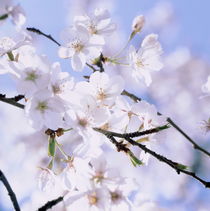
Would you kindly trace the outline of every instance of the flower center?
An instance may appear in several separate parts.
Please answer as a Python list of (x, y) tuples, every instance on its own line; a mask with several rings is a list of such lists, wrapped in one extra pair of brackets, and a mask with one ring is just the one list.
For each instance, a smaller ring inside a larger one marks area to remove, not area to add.
[(106, 95), (105, 93), (101, 88), (98, 92), (97, 99), (99, 100), (103, 100), (107, 97), (107, 93)]
[(97, 171), (95, 175), (94, 175), (92, 179), (95, 180), (96, 183), (100, 183), (104, 178), (104, 173), (101, 171), (98, 172)]
[(74, 49), (75, 51), (75, 52), (79, 53), (77, 52), (81, 52), (84, 47), (84, 46), (81, 41), (77, 39), (78, 40), (74, 40), (74, 41), (70, 43), (70, 47)]
[(96, 192), (91, 193), (93, 194), (88, 195), (88, 200), (90, 205), (94, 205), (97, 204), (98, 200), (98, 197), (96, 196)]
[(112, 202), (114, 202), (118, 201), (122, 199), (122, 195), (120, 193), (116, 192), (110, 192)]
[(135, 63), (138, 68), (140, 68), (144, 66), (142, 60), (141, 59), (137, 59), (136, 63)]
[(38, 76), (35, 71), (31, 71), (26, 73), (26, 77), (25, 80), (29, 81), (33, 81), (34, 82), (38, 77)]
[(95, 24), (92, 22), (90, 22), (88, 28), (88, 32), (89, 30), (90, 34), (97, 34), (98, 30), (97, 32), (96, 24)]
[(80, 125), (83, 127), (85, 127), (89, 124), (88, 123), (87, 119), (83, 118), (81, 120), (80, 118), (78, 122), (79, 124)]
[(55, 84), (57, 85), (53, 85), (52, 88), (54, 94), (58, 94), (62, 92), (62, 91), (59, 85)]
[(48, 109), (48, 106), (46, 101), (42, 101), (40, 102), (39, 102), (36, 108), (38, 110), (42, 112), (40, 113), (44, 113), (45, 110)]

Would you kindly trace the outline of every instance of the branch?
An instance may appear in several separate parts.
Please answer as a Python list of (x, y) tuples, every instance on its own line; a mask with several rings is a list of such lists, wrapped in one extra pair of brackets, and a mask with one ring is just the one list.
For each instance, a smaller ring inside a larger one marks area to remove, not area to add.
[(1, 170), (0, 171), (0, 179), (6, 188), (8, 192), (8, 196), (9, 195), (11, 200), (13, 204), (13, 206), (15, 210), (16, 211), (20, 211), (20, 208), (16, 198), (15, 194), (12, 189), (8, 181)]
[[(167, 164), (174, 169), (175, 169), (178, 174), (182, 173), (190, 176), (202, 183), (206, 188), (210, 188), (210, 182), (208, 182), (204, 180), (199, 177), (193, 172), (187, 171), (185, 166), (176, 162), (173, 161), (161, 155), (160, 155), (153, 151), (149, 149), (144, 145), (133, 140), (129, 137), (129, 134), (121, 134), (109, 131), (107, 131), (99, 129), (95, 129), (96, 131), (101, 133), (111, 140), (111, 142), (116, 141), (117, 143), (121, 143), (123, 142), (118, 142), (113, 138), (116, 137), (123, 138), (132, 145), (134, 146), (138, 146), (141, 149), (146, 153), (148, 153), (160, 161), (165, 163)], [(137, 136), (132, 136), (135, 137)], [(130, 134), (132, 134), (131, 132)]]
[(17, 102), (20, 100), (24, 98), (24, 97), (23, 95), (19, 95), (12, 98), (7, 98), (6, 95), (2, 94), (0, 94), (0, 101), (7, 103), (20, 108), (23, 109), (24, 109), (25, 106), (22, 104)]
[(204, 153), (209, 156), (210, 156), (210, 153), (197, 144), (194, 140), (193, 142), (193, 139), (188, 136), (180, 127), (176, 124), (175, 123), (172, 119), (168, 117), (167, 119), (168, 123), (169, 123), (178, 131), (193, 145), (194, 149), (196, 149)]
[(120, 138), (132, 138), (146, 135), (159, 132), (160, 131), (170, 128), (169, 127), (168, 125), (164, 125), (162, 126), (161, 126), (151, 129), (143, 131), (138, 131), (130, 133), (126, 133), (122, 134), (118, 133), (105, 130), (98, 128), (92, 128), (96, 131), (105, 134), (103, 135), (107, 135), (111, 134), (113, 136)]
[(104, 72), (103, 62), (104, 63), (105, 62), (105, 58), (102, 53), (101, 53), (99, 57), (95, 59), (96, 60), (92, 63), (95, 65), (98, 67), (99, 67), (99, 72)]
[(25, 28), (29, 31), (36, 33), (45, 37), (57, 44), (59, 46), (61, 46), (61, 44), (54, 39), (50, 34), (48, 35), (44, 33), (38, 29), (32, 27), (32, 28), (29, 27)]
[(128, 96), (130, 98), (135, 102), (141, 101), (141, 98), (140, 98), (133, 94), (125, 90), (122, 90), (124, 91), (120, 94), (123, 95)]
[(56, 199), (49, 201), (44, 205), (42, 207), (38, 208), (38, 211), (45, 211), (51, 208), (63, 200), (63, 196), (61, 196)]
[[(172, 126), (179, 132), (193, 145), (194, 149), (198, 150), (209, 156), (210, 156), (210, 152), (209, 152), (201, 147), (179, 127), (170, 117), (166, 117), (168, 118), (166, 119), (168, 123)], [(133, 94), (128, 92), (128, 91), (125, 90), (120, 94), (125, 95), (129, 97), (135, 102), (141, 101), (141, 98), (140, 98)], [(159, 112), (156, 114), (161, 115), (163, 115)]]
[(98, 70), (95, 68), (93, 67), (95, 66), (93, 66), (88, 63), (85, 64), (89, 67), (89, 68), (93, 70), (93, 72), (100, 71)]
[(161, 155), (160, 155), (153, 151), (149, 149), (144, 145), (137, 142), (129, 138), (124, 138), (131, 144), (137, 146), (142, 149), (145, 153), (148, 153), (160, 161), (165, 163), (167, 164), (174, 169), (175, 169), (178, 174), (182, 173), (190, 176), (202, 183), (206, 188), (210, 188), (210, 182), (208, 182), (204, 180), (199, 177), (193, 172), (188, 171), (183, 168), (183, 165), (182, 165), (167, 158)]

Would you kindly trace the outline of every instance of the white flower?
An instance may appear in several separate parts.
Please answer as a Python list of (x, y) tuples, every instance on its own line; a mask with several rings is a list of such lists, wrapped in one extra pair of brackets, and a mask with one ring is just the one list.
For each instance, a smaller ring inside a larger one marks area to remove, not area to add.
[(145, 82), (147, 86), (149, 86), (152, 80), (151, 79), (150, 72), (153, 71), (159, 71), (163, 66), (161, 62), (160, 61), (160, 56), (162, 53), (162, 49), (160, 44), (157, 39), (158, 39), (158, 36), (154, 34), (149, 34), (143, 41), (141, 45), (141, 47), (137, 52), (136, 49), (132, 46), (130, 47), (129, 58), (130, 64), (132, 69), (131, 72), (133, 79), (138, 81), (144, 79)]
[(16, 49), (22, 46), (22, 45), (26, 45), (27, 43), (26, 39), (24, 38), (20, 40), (14, 40), (9, 37), (2, 37), (0, 40), (0, 57), (6, 54), (11, 52)]
[(84, 167), (82, 168), (80, 164), (78, 167), (80, 170), (81, 171), (77, 172), (78, 176), (77, 176), (79, 184), (80, 184), (80, 189), (85, 189), (81, 185), (85, 179), (88, 180), (89, 180), (93, 183), (95, 187), (99, 187), (103, 186), (104, 188), (110, 186), (122, 184), (124, 180), (125, 179), (121, 177), (119, 172), (117, 169), (111, 168), (109, 167), (103, 154), (102, 154), (94, 158), (93, 158), (89, 161), (89, 165), (86, 164), (86, 168)]
[(10, 63), (14, 61), (17, 62), (18, 62), (19, 55), (18, 50), (22, 47), (26, 45), (27, 45), (28, 42), (24, 36), (23, 38), (21, 34), (20, 36), (22, 37), (17, 37), (14, 39), (13, 39), (9, 37), (2, 37), (0, 40), (0, 74), (10, 73), (15, 74), (12, 67), (11, 68)]
[(141, 127), (144, 130), (146, 130), (166, 124), (166, 120), (164, 116), (161, 116), (157, 114), (157, 110), (155, 106), (146, 102), (147, 101), (141, 101), (139, 102), (134, 104), (132, 107), (133, 116), (137, 115), (138, 117), (142, 122), (143, 123)]
[(90, 77), (89, 82), (81, 82), (76, 85), (76, 90), (80, 93), (85, 93), (93, 96), (97, 102), (106, 105), (111, 105), (115, 102), (116, 97), (120, 95), (124, 88), (124, 80), (119, 76), (115, 76), (111, 77), (107, 74), (103, 72), (103, 73), (97, 71), (97, 72), (94, 73), (90, 75)]
[(65, 45), (60, 47), (58, 51), (59, 56), (62, 58), (71, 58), (71, 63), (73, 70), (77, 71), (81, 71), (84, 67), (88, 59), (93, 58), (94, 58), (100, 55), (101, 48), (102, 44), (101, 40), (95, 39), (91, 40), (88, 32), (85, 28), (81, 26), (76, 26), (78, 27), (72, 28), (63, 33), (65, 34), (67, 39)]
[(72, 77), (66, 72), (62, 72), (61, 69), (60, 63), (56, 62), (51, 66), (51, 75), (49, 84), (48, 89), (52, 91), (55, 96), (59, 96), (60, 97), (64, 100), (68, 92), (71, 91), (74, 87), (74, 81)]
[(89, 16), (76, 16), (74, 20), (75, 25), (80, 25), (86, 28), (90, 34), (92, 36), (96, 38), (101, 39), (105, 42), (104, 39), (105, 36), (111, 33), (115, 30), (116, 26), (116, 25), (111, 22), (111, 19), (109, 13), (106, 9), (95, 9), (94, 13)]
[(94, 98), (91, 96), (79, 96), (81, 97), (78, 101), (74, 111), (70, 109), (65, 117), (67, 128), (71, 127), (78, 130), (81, 135), (83, 135), (88, 131), (92, 130), (92, 127), (98, 127), (106, 123), (107, 120), (110, 114), (107, 108), (99, 108), (96, 103)]
[(17, 79), (16, 77), (17, 85), (17, 89), (18, 93), (25, 95), (26, 98), (28, 98), (32, 97), (32, 95), (41, 89), (43, 89), (47, 87), (49, 80), (50, 76), (49, 72), (43, 72), (46, 70), (42, 70), (37, 68), (32, 69), (34, 68), (27, 67), (29, 68), (20, 69), (16, 69), (16, 73), (17, 71), (19, 73)]
[(106, 189), (102, 188), (93, 188), (83, 192), (71, 192), (64, 197), (64, 200), (65, 204), (69, 210), (74, 210), (93, 211), (98, 211), (107, 210), (108, 207), (110, 203), (110, 198), (109, 193)]
[(56, 179), (54, 174), (50, 169), (46, 168), (41, 168), (41, 173), (39, 175), (38, 184), (39, 188), (43, 191), (52, 190), (54, 187)]
[(47, 90), (41, 90), (34, 95), (33, 94), (33, 98), (28, 100), (25, 108), (26, 114), (29, 119), (30, 122), (35, 129), (40, 130), (45, 126), (46, 127), (55, 130), (62, 127), (63, 125), (63, 119), (64, 107), (62, 101), (55, 97), (53, 97), (51, 92)]

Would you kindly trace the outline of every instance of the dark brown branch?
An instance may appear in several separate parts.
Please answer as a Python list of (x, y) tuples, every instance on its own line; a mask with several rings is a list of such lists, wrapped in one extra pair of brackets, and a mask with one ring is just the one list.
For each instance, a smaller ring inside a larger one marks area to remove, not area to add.
[(135, 102), (141, 101), (141, 98), (140, 98), (133, 94), (125, 90), (122, 90), (124, 91), (120, 94), (123, 95), (128, 96), (130, 98)]
[(204, 149), (200, 146), (194, 141), (193, 140), (193, 139), (188, 136), (180, 127), (176, 124), (175, 123), (171, 118), (167, 118), (168, 123), (169, 123), (178, 131), (193, 145), (194, 149), (198, 150), (204, 153), (209, 156), (210, 156), (210, 153), (206, 150)]
[[(201, 147), (179, 127), (170, 117), (166, 117), (168, 118), (166, 119), (168, 123), (172, 126), (179, 132), (193, 145), (194, 149), (198, 150), (209, 156), (210, 156), (210, 152), (209, 152)], [(128, 92), (128, 91), (125, 90), (120, 94), (125, 95), (129, 97), (135, 102), (141, 101), (141, 98), (140, 98), (133, 94)], [(156, 114), (161, 115), (163, 115), (159, 112)]]
[(44, 33), (38, 29), (32, 27), (32, 28), (29, 27), (25, 28), (29, 31), (36, 33), (45, 37), (57, 44), (59, 46), (61, 46), (61, 44), (54, 39), (50, 34), (48, 35)]
[(199, 177), (193, 172), (188, 171), (184, 168), (187, 168), (183, 165), (173, 161), (161, 155), (160, 155), (153, 151), (149, 149), (144, 145), (133, 140), (127, 135), (129, 134), (121, 134), (113, 132), (97, 129), (95, 129), (96, 131), (101, 133), (103, 134), (113, 142), (114, 141), (116, 141), (117, 142), (114, 137), (118, 137), (123, 138), (132, 145), (135, 146), (139, 147), (141, 149), (146, 153), (148, 153), (160, 161), (165, 163), (167, 164), (174, 169), (175, 169), (178, 174), (183, 173), (192, 177), (202, 183), (206, 188), (210, 188), (210, 182), (208, 182), (204, 180)]
[(107, 139), (108, 137), (112, 143), (116, 146), (118, 152), (122, 151), (126, 153), (127, 154), (129, 154), (131, 152), (129, 148), (127, 148), (126, 144), (123, 144), (123, 141), (119, 141), (119, 142), (112, 136), (107, 135)]
[(103, 135), (107, 135), (111, 134), (113, 136), (120, 138), (132, 138), (146, 135), (159, 132), (160, 131), (170, 128), (169, 127), (168, 125), (165, 125), (161, 126), (147, 130), (143, 131), (138, 131), (130, 133), (126, 133), (122, 134), (114, 132), (108, 131), (98, 128), (92, 128), (98, 132), (105, 134)]
[(102, 53), (101, 53), (99, 57), (96, 59), (95, 60), (93, 64), (97, 66), (98, 68), (99, 66), (99, 70), (100, 72), (104, 72), (103, 62), (104, 64), (105, 60), (105, 59)]
[(93, 66), (88, 63), (85, 64), (89, 67), (89, 68), (93, 70), (93, 72), (100, 71), (98, 70), (95, 68), (93, 67), (95, 66)]
[(20, 100), (24, 98), (24, 96), (20, 95), (16, 96), (12, 98), (7, 98), (6, 95), (2, 94), (0, 94), (0, 101), (7, 103), (20, 108), (23, 109), (24, 109), (25, 106), (22, 104), (17, 102)]
[(199, 177), (193, 172), (188, 171), (182, 168), (180, 164), (169, 159), (161, 155), (160, 155), (153, 151), (149, 149), (144, 145), (133, 140), (129, 138), (124, 138), (131, 144), (137, 146), (142, 149), (145, 153), (148, 153), (160, 161), (165, 163), (167, 164), (175, 170), (178, 174), (182, 173), (190, 176), (202, 183), (206, 188), (210, 188), (210, 182), (208, 182), (204, 180)]
[(8, 192), (8, 196), (9, 195), (11, 200), (13, 204), (13, 206), (15, 210), (16, 211), (20, 211), (20, 208), (16, 198), (15, 194), (12, 189), (8, 181), (1, 170), (0, 171), (0, 179), (6, 188)]
[(49, 201), (44, 205), (42, 207), (38, 208), (38, 211), (45, 211), (51, 208), (62, 201), (63, 201), (63, 196), (61, 196), (56, 199)]

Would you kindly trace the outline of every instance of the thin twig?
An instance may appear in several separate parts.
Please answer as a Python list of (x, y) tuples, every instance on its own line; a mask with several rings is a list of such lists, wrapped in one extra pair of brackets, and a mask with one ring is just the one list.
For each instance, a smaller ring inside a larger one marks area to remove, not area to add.
[(167, 164), (174, 169), (175, 169), (178, 174), (183, 173), (190, 176), (194, 178), (203, 184), (206, 188), (210, 188), (210, 182), (208, 182), (204, 180), (199, 177), (193, 172), (192, 172), (185, 170), (185, 166), (183, 166), (183, 165), (173, 161), (161, 155), (160, 155), (153, 151), (149, 149), (144, 145), (133, 140), (127, 135), (129, 134), (121, 134), (109, 131), (101, 130), (98, 129), (95, 131), (99, 132), (103, 134), (113, 142), (114, 139), (112, 138), (117, 137), (123, 138), (127, 141), (132, 145), (134, 146), (138, 146), (141, 149), (146, 153), (148, 153), (160, 161), (165, 163)]
[(160, 155), (153, 151), (149, 149), (144, 145), (135, 141), (130, 138), (124, 138), (131, 144), (137, 146), (142, 149), (145, 153), (148, 153), (160, 161), (165, 163), (172, 167), (174, 169), (175, 169), (178, 174), (182, 173), (190, 176), (202, 183), (206, 188), (210, 188), (210, 182), (208, 182), (204, 180), (199, 177), (193, 172), (191, 172), (179, 167), (180, 165), (180, 164), (169, 159), (161, 155)]
[(99, 67), (99, 72), (104, 72), (104, 69), (103, 64), (105, 60), (105, 59), (102, 53), (101, 53), (99, 57), (95, 60), (94, 65), (97, 65), (95, 66)]
[[(209, 156), (210, 156), (210, 152), (208, 152), (208, 151), (204, 149), (200, 146), (190, 137), (169, 117), (166, 118), (167, 122), (179, 132), (193, 145), (194, 149), (198, 150)], [(141, 101), (141, 98), (140, 98), (133, 94), (125, 90), (120, 94), (128, 96), (130, 98), (135, 102), (137, 102)], [(161, 115), (163, 115), (159, 112), (156, 114)]]
[(15, 210), (16, 211), (20, 211), (20, 208), (16, 198), (16, 196), (11, 187), (8, 181), (1, 170), (0, 171), (0, 179), (6, 188), (8, 192), (8, 196), (9, 195), (11, 200), (13, 204), (13, 206)]
[(44, 33), (38, 29), (37, 29), (33, 27), (27, 27), (26, 29), (29, 31), (36, 33), (40, 35), (42, 35), (55, 43), (59, 46), (61, 46), (61, 44), (53, 38), (50, 34), (48, 35)]
[(141, 101), (141, 98), (140, 98), (133, 94), (125, 90), (122, 90), (124, 91), (120, 94), (123, 95), (128, 96), (130, 98), (135, 102)]
[(61, 196), (56, 199), (49, 201), (44, 205), (42, 207), (38, 208), (38, 211), (45, 211), (51, 208), (60, 202), (63, 201), (63, 196)]
[(92, 128), (98, 132), (105, 134), (103, 135), (107, 135), (111, 134), (113, 136), (120, 138), (132, 138), (146, 135), (159, 132), (160, 131), (170, 128), (169, 127), (168, 125), (165, 125), (161, 126), (147, 130), (143, 131), (138, 131), (130, 133), (126, 133), (122, 134), (118, 133), (105, 130), (98, 128)]
[(94, 67), (95, 66), (88, 64), (90, 63), (86, 63), (87, 66), (93, 70), (93, 72), (100, 71), (98, 70)]
[(209, 156), (210, 156), (210, 153), (197, 144), (194, 140), (193, 142), (193, 139), (188, 136), (180, 127), (176, 124), (175, 123), (171, 118), (167, 118), (168, 123), (169, 123), (178, 131), (193, 145), (194, 149), (198, 150), (204, 153)]
[(22, 96), (22, 95), (14, 97), (15, 98), (7, 98), (6, 95), (0, 94), (0, 101), (10, 104), (19, 108), (24, 109), (25, 106), (23, 104), (16, 102), (19, 101)]

